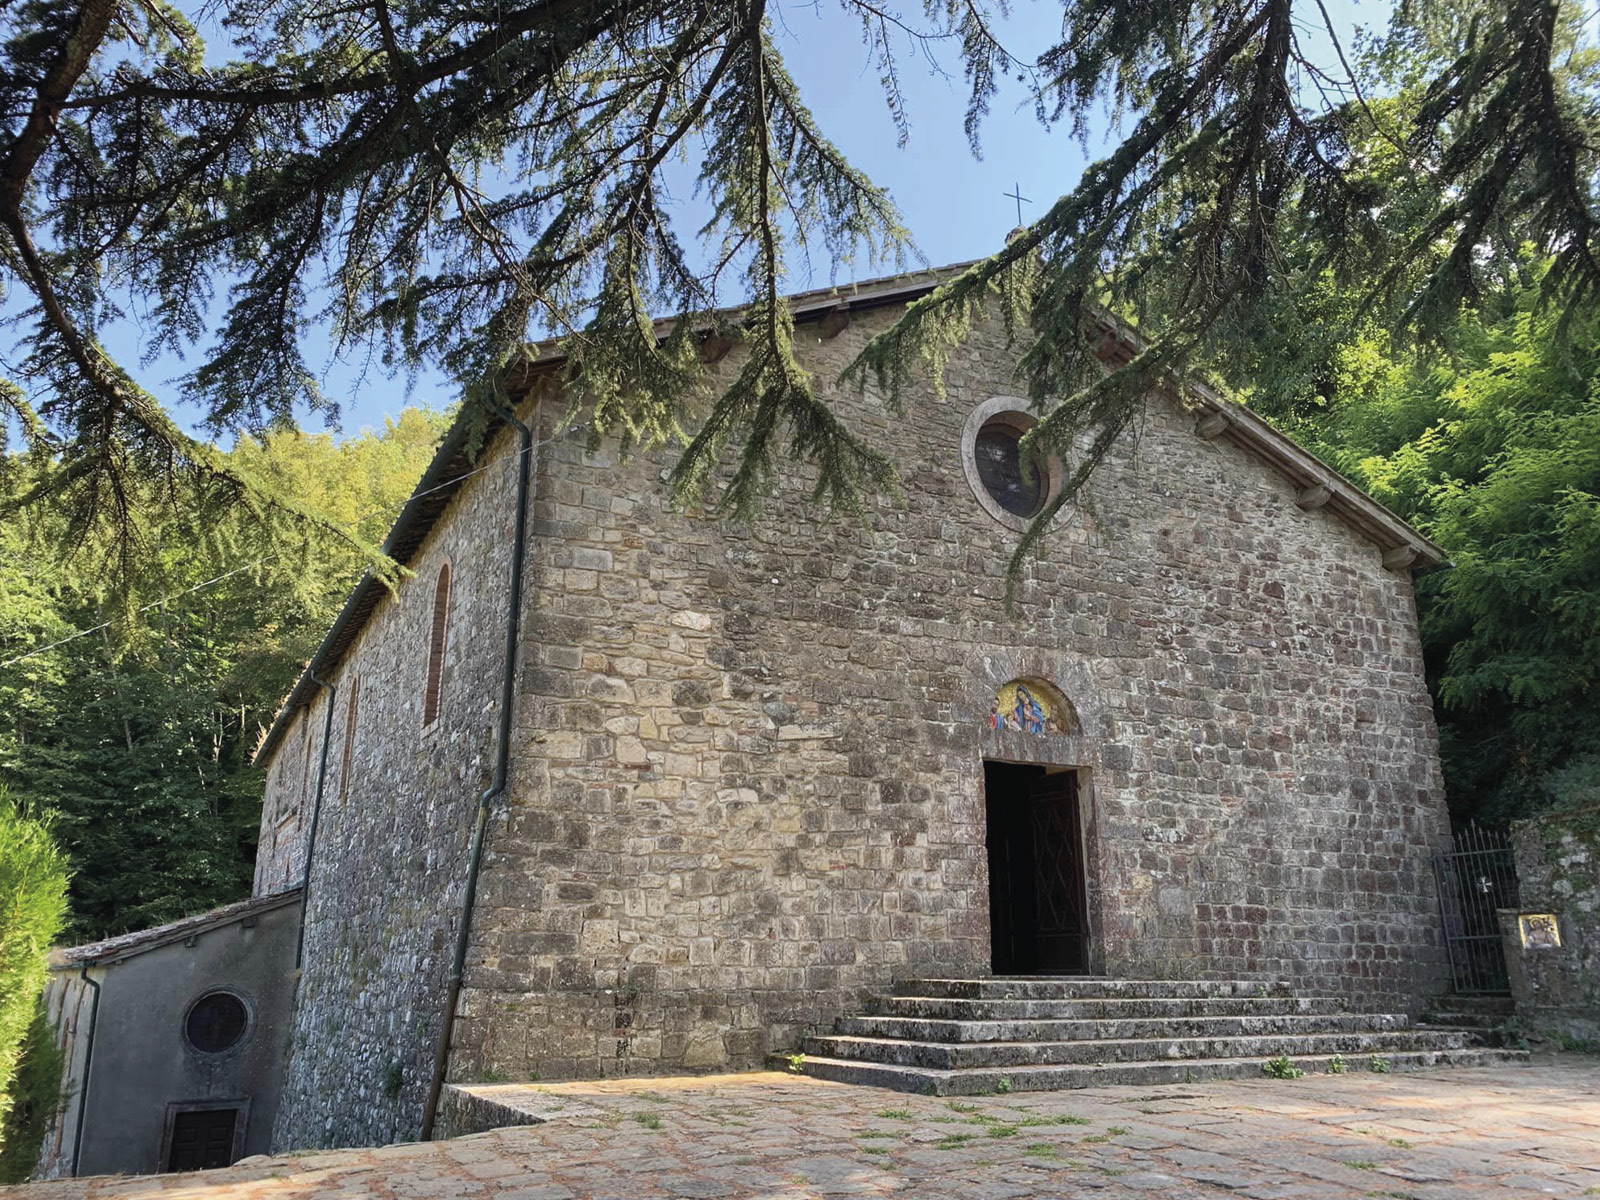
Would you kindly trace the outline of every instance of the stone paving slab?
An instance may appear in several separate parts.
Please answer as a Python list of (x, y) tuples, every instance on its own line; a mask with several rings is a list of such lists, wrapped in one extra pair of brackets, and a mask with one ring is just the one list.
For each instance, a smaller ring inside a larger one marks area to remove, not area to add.
[(829, 1200), (852, 1197), (902, 1197), (906, 1200), (1049, 1200), (1091, 1196), (1108, 1200), (1352, 1200), (1477, 1200), (1483, 1198), (1600, 1196), (1600, 1059), (1564, 1054), (1529, 1067), (1456, 1069), (1390, 1076), (1366, 1074), (985, 1096), (952, 1100), (903, 1094), (775, 1073), (669, 1079), (617, 1080), (507, 1088), (501, 1100), (523, 1100), (553, 1120), (435, 1143), (257, 1158), (224, 1170), (154, 1177), (102, 1177), (0, 1189), (5, 1200), (672, 1200)]

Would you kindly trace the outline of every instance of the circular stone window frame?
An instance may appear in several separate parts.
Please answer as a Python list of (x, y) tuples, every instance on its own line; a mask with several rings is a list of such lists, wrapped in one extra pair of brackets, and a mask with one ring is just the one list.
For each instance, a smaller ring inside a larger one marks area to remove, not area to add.
[[(1022, 435), (1038, 425), (1038, 418), (1025, 398), (1002, 395), (994, 397), (975, 406), (967, 416), (962, 435), (961, 458), (964, 475), (972, 493), (986, 513), (1002, 525), (1016, 532), (1025, 532), (1036, 517), (1023, 517), (1008, 511), (990, 493), (980, 477), (975, 452), (976, 440), (981, 430), (999, 417), (1014, 418), (1008, 423)], [(1058, 458), (1053, 454), (1045, 457), (1043, 467), (1046, 478), (1038, 511), (1042, 512), (1057, 495), (1065, 474)]]
[[(257, 1024), (256, 1005), (251, 997), (233, 987), (224, 987), (211, 986), (206, 988), (192, 999), (184, 1008), (179, 1030), (183, 1045), (187, 1051), (206, 1059), (215, 1060), (241, 1051), (252, 1040)], [(237, 1039), (222, 1049), (210, 1050), (200, 1047), (192, 1040), (189, 1030), (190, 1022), (197, 1007), (208, 998), (219, 994), (228, 996), (239, 1002), (245, 1013), (245, 1024)]]

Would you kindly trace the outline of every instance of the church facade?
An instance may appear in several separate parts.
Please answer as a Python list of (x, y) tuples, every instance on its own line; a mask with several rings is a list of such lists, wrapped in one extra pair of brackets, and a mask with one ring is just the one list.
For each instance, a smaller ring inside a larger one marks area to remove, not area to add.
[[(670, 454), (618, 457), (557, 426), (565, 406), (536, 368), (518, 415), (534, 432), (503, 790), (496, 790), (519, 471), (518, 432), (503, 425), (471, 459), (462, 430), (450, 436), (387, 543), (409, 572), (393, 594), (364, 580), (261, 745), (268, 778), (255, 890), (262, 896), (306, 883), (304, 953), (276, 1147), (365, 1144), (417, 1136), (448, 1023), (448, 1079), (526, 1079), (753, 1067), (892, 982), (914, 976), (1089, 972), (1129, 978), (1282, 980), (1368, 1010), (1413, 1011), (1446, 984), (1430, 853), (1449, 838), (1410, 573), (1440, 563), (1439, 549), (1249, 412), (1207, 394), (1151, 397), (1144, 425), (1097, 472), (1084, 502), (1063, 511), (1007, 613), (1003, 572), (1021, 527), (1064, 474), (1059, 463), (1018, 471), (1016, 437), (1031, 423), (999, 328), (979, 328), (950, 362), (945, 397), (929, 394), (897, 420), (874, 393), (834, 387), (837, 371), (935, 279), (923, 274), (796, 298), (801, 357), (851, 428), (890, 450), (904, 475), (904, 497), (870, 499), (864, 517), (823, 521), (799, 468), (751, 525), (672, 511), (663, 480)], [(474, 892), (458, 998), (449, 1021), (453, 960), (469, 889)], [(480, 870), (472, 870), (475, 818), (488, 790)], [(714, 370), (737, 369), (737, 347)]]

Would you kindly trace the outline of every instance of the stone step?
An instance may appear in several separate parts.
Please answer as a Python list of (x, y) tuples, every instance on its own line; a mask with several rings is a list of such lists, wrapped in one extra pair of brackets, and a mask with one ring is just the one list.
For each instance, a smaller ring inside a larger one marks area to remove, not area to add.
[[(808, 1055), (798, 1066), (803, 1073), (824, 1079), (929, 1095), (967, 1096), (1009, 1091), (1057, 1090), (1115, 1085), (1153, 1085), (1237, 1078), (1261, 1078), (1265, 1059), (1253, 1057), (1123, 1062), (1106, 1064), (946, 1070), (883, 1064)], [(1393, 1052), (1382, 1057), (1388, 1070), (1397, 1072), (1447, 1066), (1493, 1066), (1528, 1063), (1526, 1051), (1471, 1048)], [(1290, 1056), (1290, 1064), (1309, 1074), (1327, 1072), (1331, 1055)], [(1347, 1071), (1369, 1070), (1370, 1057), (1347, 1058)], [(774, 1058), (775, 1065), (784, 1064), (783, 1058)]]
[(1514, 999), (1510, 995), (1448, 994), (1433, 998), (1428, 1007), (1430, 1012), (1464, 1013), (1510, 1017), (1515, 1011)]
[(1509, 1014), (1501, 1014), (1470, 1012), (1448, 1012), (1429, 1009), (1418, 1022), (1419, 1026), (1428, 1027), (1498, 1031), (1510, 1018)]
[(1052, 1019), (1107, 1020), (1268, 1015), (1333, 1015), (1343, 1011), (1341, 1000), (1333, 997), (1276, 996), (1218, 997), (1119, 997), (1092, 999), (962, 999), (920, 996), (897, 995), (871, 999), (867, 1006), (868, 1015), (947, 1020), (1045, 1020)]
[(834, 1032), (841, 1035), (923, 1042), (972, 1043), (995, 1042), (1056, 1042), (1111, 1039), (1203, 1038), (1325, 1033), (1330, 1034), (1403, 1030), (1410, 1026), (1406, 1014), (1253, 1014), (1249, 1015), (1088, 1019), (957, 1020), (871, 1015), (840, 1018)]
[(1217, 997), (1263, 997), (1292, 995), (1289, 984), (1278, 980), (1134, 980), (1087, 976), (1029, 976), (1016, 978), (920, 979), (897, 982), (894, 994), (952, 999), (1026, 999), (1049, 1000), (1136, 998), (1187, 999)]
[(1464, 1031), (1390, 1031), (1324, 1034), (1289, 1034), (1255, 1037), (1109, 1039), (1078, 1041), (943, 1043), (835, 1035), (806, 1038), (802, 1048), (807, 1056), (941, 1070), (984, 1068), (1025, 1069), (1039, 1066), (1088, 1065), (1167, 1060), (1262, 1059), (1277, 1057), (1385, 1055), (1400, 1052), (1446, 1051), (1465, 1048), (1470, 1037)]

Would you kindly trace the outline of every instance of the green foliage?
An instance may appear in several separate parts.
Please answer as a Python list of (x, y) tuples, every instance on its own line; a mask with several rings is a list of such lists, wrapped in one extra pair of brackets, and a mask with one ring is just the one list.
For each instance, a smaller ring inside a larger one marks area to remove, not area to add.
[[(267, 529), (304, 532), (314, 511), (298, 496), (183, 435), (97, 340), (129, 308), (144, 314), (153, 346), (201, 355), (180, 386), (214, 431), (263, 431), (291, 424), (298, 410), (336, 413), (305, 359), (301, 337), (318, 321), (332, 324), (342, 349), (375, 348), (388, 368), (443, 367), (475, 403), (492, 401), (535, 330), (559, 336), (584, 379), (585, 418), (631, 444), (681, 441), (684, 416), (705, 387), (696, 341), (704, 327), (723, 325), (717, 291), (730, 285), (765, 307), (751, 340), (758, 366), (740, 377), (713, 410), (739, 419), (748, 485), (763, 482), (780, 424), (793, 423), (789, 448), (820, 467), (825, 497), (850, 500), (880, 460), (831, 417), (794, 365), (779, 301), (788, 242), (846, 263), (859, 251), (898, 260), (907, 238), (889, 197), (847, 162), (809, 114), (779, 55), (762, 0), (718, 7), (675, 0), (644, 9), (612, 0), (533, 0), (447, 10), (416, 0), (379, 0), (341, 8), (304, 0), (274, 6), (149, 4), (124, 14), (112, 0), (77, 0), (0, 17), (0, 137), (6, 144), (0, 216), (5, 281), (34, 301), (17, 372), (41, 405), (13, 386), (0, 400), (41, 460), (31, 496), (73, 514), (69, 536), (112, 542), (125, 563), (151, 541), (145, 524), (203, 506), (243, 505)], [(981, 10), (930, 5), (928, 37), (956, 36), (973, 68), (976, 105), (1006, 57), (986, 34)], [(681, 242), (668, 176), (693, 152), (713, 265), (699, 270)], [(887, 52), (889, 25), (872, 6), (847, 3)], [(127, 491), (124, 480), (163, 464), (172, 488)], [(228, 29), (227, 53), (209, 54), (195, 27), (203, 20)], [(652, 316), (679, 314), (675, 333), (658, 344)], [(52, 120), (28, 123), (35, 106), (48, 106)]]
[(1448, 549), (1454, 567), (1418, 578), (1418, 601), (1430, 681), (1437, 697), (1447, 790), (1454, 815), (1499, 824), (1550, 805), (1600, 797), (1592, 765), (1600, 755), (1600, 456), (1600, 317), (1557, 312), (1541, 305), (1537, 263), (1525, 287), (1502, 298), (1497, 310), (1457, 324), (1449, 357), (1416, 359), (1394, 351), (1375, 328), (1351, 333), (1329, 360), (1325, 394), (1316, 404), (1278, 408), (1309, 446)]
[[(73, 863), (71, 938), (84, 940), (160, 923), (237, 899), (250, 891), (262, 783), (248, 760), (259, 736), (368, 560), (346, 543), (327, 540), (289, 547), (256, 541), (248, 522), (235, 516), (226, 527), (204, 532), (178, 521), (164, 529), (162, 553), (150, 555), (128, 580), (135, 601), (154, 605), (131, 622), (94, 566), (93, 555), (62, 567), (39, 550), (53, 532), (27, 526), (0, 527), (0, 779), (53, 817), (55, 835)], [(368, 540), (381, 536), (428, 461), (445, 424), (443, 415), (409, 409), (383, 431), (344, 440), (286, 432), (240, 442), (229, 458), (307, 500)], [(23, 486), (28, 464), (0, 458), (0, 487)], [(110, 626), (39, 652), (41, 648), (110, 621)]]
[[(1570, 276), (1572, 241), (1552, 249), (1532, 188), (1545, 153), (1565, 154), (1560, 145), (1533, 148), (1498, 184), (1520, 213), (1487, 234), (1494, 248), (1465, 256), (1453, 238), (1466, 194), (1439, 191), (1433, 165), (1445, 169), (1443, 144), (1497, 138), (1458, 72), (1477, 55), (1507, 71), (1495, 88), (1526, 86), (1506, 57), (1525, 53), (1527, 30), (1511, 31), (1502, 22), (1517, 5), (1463, 4), (1400, 7), (1388, 36), (1365, 47), (1372, 123), (1350, 141), (1352, 178), (1366, 198), (1382, 235), (1357, 271), (1343, 257), (1343, 232), (1300, 214), (1285, 224), (1284, 267), (1231, 338), (1211, 339), (1203, 360), (1249, 403), (1446, 548), (1453, 565), (1417, 578), (1425, 658), (1436, 703), (1447, 794), (1453, 816), (1498, 825), (1555, 803), (1581, 806), (1590, 764), (1600, 760), (1600, 490), (1600, 303)], [(1554, 19), (1558, 54), (1543, 84), (1580, 125), (1591, 120), (1600, 66), (1569, 5), (1550, 5), (1538, 20)], [(1378, 280), (1399, 287), (1431, 350), (1402, 335), (1401, 313), (1373, 301)], [(1437, 79), (1454, 78), (1458, 104), (1445, 113)], [(1453, 157), (1447, 172), (1481, 169)], [(1418, 257), (1394, 249), (1428, 245)], [(1419, 140), (1398, 139), (1410, 127)]]
[(1567, 1052), (1593, 1055), (1600, 1054), (1600, 1039), (1578, 1037), (1565, 1030), (1554, 1030), (1551, 1035), (1552, 1039), (1559, 1045), (1562, 1050)]
[(57, 1043), (54, 1028), (47, 1019), (43, 1004), (39, 1001), (23, 1041), (18, 1064), (11, 1088), (13, 1106), (0, 1123), (0, 1184), (18, 1184), (26, 1182), (35, 1170), (49, 1119), (61, 1101), (63, 1055)]
[(1284, 1080), (1300, 1079), (1305, 1074), (1304, 1070), (1298, 1067), (1287, 1056), (1279, 1056), (1262, 1062), (1261, 1070), (1263, 1074), (1272, 1078)]
[[(0, 427), (22, 430), (32, 475), (0, 513), (53, 505), (57, 542), (104, 552), (119, 578), (161, 547), (166, 523), (198, 516), (207, 530), (241, 508), (262, 537), (331, 537), (370, 557), (372, 545), (242, 459), (186, 436), (102, 345), (101, 331), (130, 311), (145, 316), (153, 349), (199, 353), (181, 389), (215, 432), (286, 428), (303, 409), (332, 413), (300, 344), (319, 321), (401, 373), (427, 363), (449, 371), (475, 412), (500, 399), (533, 334), (556, 336), (582, 380), (572, 414), (629, 445), (688, 442), (673, 486), (677, 501), (750, 513), (787, 459), (814, 468), (818, 501), (853, 509), (864, 489), (895, 486), (891, 457), (840, 422), (794, 359), (792, 317), (781, 297), (792, 253), (903, 262), (909, 241), (890, 198), (838, 152), (783, 65), (765, 2), (530, 0), (442, 6), (417, 0), (195, 4), (63, 0), (4, 8), (0, 21), (0, 274), (19, 301), (16, 382), (0, 384)], [(876, 63), (891, 116), (905, 134), (896, 39), (965, 76), (972, 146), (1002, 80), (1015, 80), (1042, 123), (1081, 135), (1108, 108), (1126, 122), (1117, 145), (1000, 254), (945, 284), (868, 349), (855, 370), (905, 403), (990, 304), (1024, 343), (1021, 375), (1042, 417), (1024, 450), (1088, 449), (1065, 489), (1018, 546), (1012, 572), (1164, 377), (1193, 360), (1250, 356), (1263, 315), (1364, 276), (1364, 309), (1437, 342), (1502, 285), (1524, 243), (1545, 263), (1541, 291), (1566, 316), (1593, 304), (1600, 288), (1595, 57), (1577, 0), (1475, 0), (1398, 7), (1390, 33), (1351, 68), (1311, 47), (1337, 32), (1316, 0), (1244, 0), (1230, 4), (1066, 0), (1058, 39), (1011, 54), (992, 33), (1002, 0), (931, 0), (919, 9), (840, 0)], [(1141, 319), (1149, 344), (1108, 377), (1095, 364), (1105, 311)], [(707, 332), (743, 338), (750, 354), (714, 396), (696, 344)], [(690, 153), (698, 156), (699, 246), (686, 239), (669, 176)], [(201, 20), (228, 30), (223, 53), (202, 44)], [(651, 315), (677, 318), (660, 336)]]
[(1385, 1057), (1373, 1052), (1368, 1059), (1368, 1070), (1373, 1073), (1386, 1074), (1391, 1072), (1391, 1062)]
[[(1594, 187), (1600, 111), (1593, 98), (1598, 58), (1578, 5), (1540, 0), (1397, 6), (1390, 29), (1335, 86), (1294, 86), (1296, 74), (1328, 80), (1326, 67), (1307, 62), (1296, 30), (1302, 20), (1337, 41), (1325, 8), (1267, 1), (1228, 6), (1152, 5), (1086, 0), (1064, 5), (1063, 41), (1041, 55), (1040, 112), (1047, 121), (1071, 116), (1080, 131), (1100, 100), (1137, 114), (1121, 143), (1004, 250), (947, 283), (869, 345), (851, 371), (901, 396), (916, 386), (913, 364), (936, 375), (979, 301), (1001, 299), (1008, 323), (1023, 312), (1031, 335), (1019, 369), (1041, 418), (1023, 449), (1051, 451), (1077, 464), (1069, 480), (1024, 536), (1010, 564), (1009, 597), (1023, 561), (1063, 504), (1071, 503), (1110, 447), (1136, 420), (1151, 387), (1188, 365), (1245, 366), (1223, 374), (1271, 393), (1314, 396), (1357, 324), (1404, 331), (1426, 345), (1450, 345), (1461, 314), (1473, 314), (1517, 279), (1517, 262), (1529, 246), (1546, 261), (1539, 292), (1564, 324), (1593, 307), (1600, 281)], [(1108, 376), (1091, 368), (1108, 312), (1137, 319), (1143, 339)], [(1016, 271), (1029, 275), (1020, 300), (1004, 298)]]
[(17, 1097), (13, 1087), (24, 1040), (34, 1021), (47, 976), (46, 956), (65, 919), (68, 864), (43, 820), (25, 813), (21, 804), (0, 786), (0, 1123), (5, 1121)]

